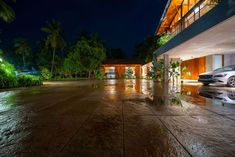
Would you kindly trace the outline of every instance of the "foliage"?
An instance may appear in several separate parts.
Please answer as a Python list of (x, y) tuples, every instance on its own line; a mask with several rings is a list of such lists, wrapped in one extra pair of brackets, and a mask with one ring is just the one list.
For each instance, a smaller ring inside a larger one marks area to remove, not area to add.
[(77, 45), (76, 46), (72, 48), (72, 51), (71, 49), (68, 55), (65, 59), (64, 64), (64, 69), (66, 74), (70, 76), (74, 73), (76, 74), (82, 71), (81, 58), (83, 57), (80, 55), (80, 51), (77, 51), (76, 47)]
[[(0, 0), (0, 17), (3, 21), (8, 22), (8, 23), (13, 21), (15, 18), (15, 13), (13, 9), (5, 2), (7, 0)], [(15, 0), (11, 0), (13, 1)]]
[(155, 70), (153, 69), (156, 69), (152, 66), (150, 69), (150, 70), (147, 74), (147, 79), (154, 79), (155, 77)]
[(31, 47), (27, 39), (21, 38), (17, 38), (16, 40), (15, 38), (15, 42), (14, 46), (16, 54), (21, 55), (22, 57), (23, 66), (25, 69), (26, 65), (26, 60), (25, 60), (28, 55), (29, 57), (29, 55), (32, 51)]
[(53, 20), (52, 21), (52, 22), (47, 24), (47, 26), (42, 28), (41, 30), (46, 33), (48, 34), (47, 38), (45, 42), (45, 44), (47, 48), (51, 48), (53, 51), (52, 63), (51, 67), (51, 71), (52, 75), (54, 71), (55, 58), (55, 54), (57, 50), (63, 51), (62, 50), (65, 48), (66, 44), (66, 43), (62, 35), (62, 31), (60, 22)]
[(4, 60), (0, 57), (0, 88), (10, 88), (17, 87), (41, 85), (42, 83), (42, 82), (38, 76), (26, 75), (24, 74), (17, 77), (16, 75), (15, 68), (13, 65)]
[(94, 72), (98, 70), (100, 66), (101, 63), (105, 60), (106, 56), (106, 50), (101, 40), (95, 35), (94, 35), (89, 38), (90, 39), (82, 37), (74, 46), (73, 46), (65, 60), (64, 65), (65, 71), (69, 71), (70, 73), (87, 72), (89, 75), (89, 79), (91, 76), (91, 72)]
[(18, 85), (21, 87), (36, 86), (42, 85), (42, 81), (39, 76), (37, 76), (22, 74), (24, 75), (20, 75), (18, 78)]
[[(159, 60), (156, 59), (153, 63), (153, 67), (152, 67), (150, 72), (149, 72), (148, 76), (153, 78), (157, 80), (158, 81), (162, 82), (164, 79), (165, 68), (164, 67), (164, 60), (162, 59), (157, 59)], [(179, 68), (180, 66), (180, 62), (176, 61), (177, 62), (173, 62), (173, 60), (171, 60), (169, 65), (168, 66), (168, 71), (170, 78), (172, 78), (174, 83), (176, 77), (180, 76), (180, 72)]]
[(164, 60), (162, 59), (158, 59), (160, 60), (155, 60), (157, 61), (153, 62), (153, 65), (152, 70), (155, 72), (154, 75), (153, 75), (156, 80), (161, 82), (162, 80), (163, 82), (164, 76)]
[(98, 72), (97, 70), (95, 74), (96, 78), (96, 79), (103, 80), (104, 80), (105, 76), (105, 73), (102, 71), (98, 70)]
[(172, 37), (172, 35), (173, 34), (169, 33), (166, 32), (162, 34), (159, 38), (157, 42), (158, 45), (161, 46), (165, 45)]
[(41, 41), (37, 43), (36, 48), (36, 63), (37, 67), (41, 68), (39, 69), (45, 68), (50, 69), (51, 67), (51, 61), (52, 55), (53, 54), (49, 53), (49, 49), (47, 48), (45, 42), (46, 44), (46, 40), (45, 39), (41, 40)]
[(123, 50), (119, 48), (109, 48), (108, 50), (107, 48), (107, 53), (106, 54), (108, 59), (123, 59), (125, 56)]
[(172, 59), (170, 62), (169, 68), (169, 72), (170, 78), (174, 79), (173, 80), (173, 84), (174, 83), (176, 78), (180, 76), (180, 69), (179, 71), (180, 66), (180, 62), (177, 61), (175, 62), (174, 63)]
[(145, 60), (146, 64), (148, 62), (151, 62), (153, 57), (152, 54), (157, 48), (159, 46), (156, 46), (156, 37), (147, 36), (143, 42), (139, 43), (135, 46), (135, 51), (138, 57), (139, 58)]
[(128, 68), (125, 73), (125, 77), (126, 79), (130, 79), (133, 78), (133, 73), (134, 73), (132, 69), (130, 68)]
[(50, 71), (46, 68), (42, 68), (41, 73), (42, 79), (45, 80), (50, 80), (52, 77), (52, 75)]
[(14, 66), (7, 62), (2, 60), (1, 58), (0, 65), (0, 88), (9, 88), (16, 87), (18, 84)]

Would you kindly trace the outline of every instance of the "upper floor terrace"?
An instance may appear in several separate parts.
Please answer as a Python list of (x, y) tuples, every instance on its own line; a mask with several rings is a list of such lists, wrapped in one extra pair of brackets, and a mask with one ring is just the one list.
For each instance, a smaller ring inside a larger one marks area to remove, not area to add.
[[(231, 50), (231, 45), (234, 45), (234, 34), (235, 4), (235, 0), (221, 0), (217, 1), (211, 0), (192, 0), (196, 3), (186, 3), (187, 5), (183, 5), (186, 1), (191, 2), (191, 0), (169, 0), (160, 22), (157, 28), (156, 34), (159, 35), (166, 32), (173, 34), (172, 38), (154, 52), (154, 56), (159, 56), (166, 53), (169, 54), (179, 54), (173, 57), (180, 57), (186, 58), (199, 57), (203, 54), (205, 55), (208, 53), (216, 53), (220, 54)], [(178, 15), (178, 21), (173, 22), (175, 18), (176, 20)], [(200, 56), (195, 55), (201, 53)], [(183, 9), (186, 7), (187, 9)]]
[(176, 35), (189, 26), (200, 18), (208, 12), (217, 5), (220, 1), (218, 0), (169, 0), (166, 7), (161, 19), (158, 27), (156, 31), (157, 36), (163, 34), (161, 33), (167, 32), (174, 36)]

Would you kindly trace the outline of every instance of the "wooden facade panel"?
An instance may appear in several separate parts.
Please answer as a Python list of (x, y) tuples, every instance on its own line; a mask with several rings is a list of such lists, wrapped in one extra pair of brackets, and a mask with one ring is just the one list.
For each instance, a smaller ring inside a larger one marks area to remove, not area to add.
[(206, 72), (206, 57), (202, 57), (198, 59), (199, 61), (199, 70), (198, 77), (199, 75), (200, 74)]
[[(182, 79), (193, 80), (197, 80), (199, 75), (200, 74), (205, 72), (206, 70), (206, 58), (204, 57), (200, 57), (202, 58), (190, 59), (192, 60), (183, 61), (181, 67), (181, 72), (182, 72), (182, 68), (185, 68), (183, 67), (188, 66), (188, 68), (186, 72), (187, 73), (182, 73), (182, 76), (181, 74)], [(189, 74), (191, 75), (188, 75)]]
[(125, 76), (125, 67), (123, 66), (115, 66), (115, 77), (118, 78), (124, 78)]
[(105, 70), (103, 69), (110, 67), (115, 67), (115, 77), (118, 78), (124, 78), (125, 76), (125, 68), (128, 67), (134, 67), (135, 69), (136, 78), (141, 78), (142, 70), (142, 66), (139, 64), (105, 64), (101, 65), (101, 70)]
[(141, 66), (136, 66), (135, 69), (135, 73), (137, 78), (141, 78)]

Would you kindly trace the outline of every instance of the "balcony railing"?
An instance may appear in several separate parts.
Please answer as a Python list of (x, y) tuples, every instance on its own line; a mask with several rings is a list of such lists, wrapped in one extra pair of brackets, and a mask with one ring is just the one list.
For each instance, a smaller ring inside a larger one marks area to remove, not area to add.
[(178, 34), (186, 28), (192, 24), (208, 12), (218, 4), (218, 2), (215, 2), (211, 0), (201, 0), (184, 15), (171, 29), (170, 31), (173, 36), (177, 35)]

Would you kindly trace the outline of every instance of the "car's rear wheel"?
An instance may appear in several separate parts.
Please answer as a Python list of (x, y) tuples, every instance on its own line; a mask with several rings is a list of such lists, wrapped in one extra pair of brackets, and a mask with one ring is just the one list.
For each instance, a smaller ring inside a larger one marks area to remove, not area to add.
[(229, 87), (235, 87), (235, 76), (233, 76), (229, 78), (227, 84)]
[(203, 83), (204, 86), (207, 86), (211, 83)]

